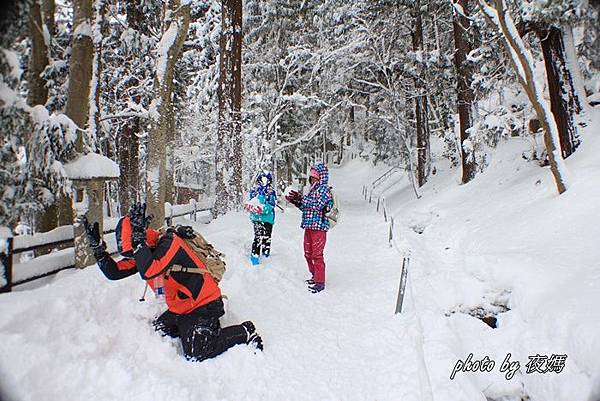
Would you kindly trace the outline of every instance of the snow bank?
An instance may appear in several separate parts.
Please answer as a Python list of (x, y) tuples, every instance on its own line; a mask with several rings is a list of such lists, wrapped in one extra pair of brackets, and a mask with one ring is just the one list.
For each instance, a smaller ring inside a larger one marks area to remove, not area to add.
[(326, 249), (328, 284), (326, 292), (316, 296), (307, 292), (304, 281), (308, 275), (302, 249), (303, 232), (300, 228), (300, 212), (294, 208), (278, 211), (271, 257), (256, 268), (249, 264), (252, 225), (245, 213), (234, 213), (221, 217), (207, 225), (194, 224), (226, 256), (227, 271), (220, 287), (229, 298), (223, 326), (252, 319), (265, 340), (265, 351), (255, 355), (251, 347), (239, 346), (214, 359), (198, 363), (186, 362), (178, 341), (159, 337), (151, 328), (151, 320), (166, 307), (148, 294), (146, 302), (138, 302), (145, 287), (137, 275), (117, 282), (108, 282), (95, 267), (61, 273), (45, 286), (33, 290), (0, 295), (0, 386), (5, 392), (2, 399), (9, 401), (48, 400), (113, 400), (144, 401), (151, 399), (204, 400), (363, 400), (367, 399), (420, 401), (427, 400), (427, 385), (414, 380), (422, 375), (418, 343), (419, 331), (414, 313), (395, 317), (392, 312), (397, 283), (393, 278), (399, 268), (398, 254), (387, 246), (386, 224), (377, 221), (374, 211), (366, 210), (359, 191), (345, 182), (354, 178), (335, 177), (339, 171), (332, 170), (332, 179), (342, 202), (344, 218), (329, 235)]
[[(229, 298), (222, 325), (253, 319), (264, 340), (265, 352), (255, 355), (252, 349), (241, 345), (214, 359), (195, 364), (184, 360), (179, 341), (160, 337), (152, 329), (151, 320), (166, 308), (156, 299), (138, 302), (145, 286), (137, 275), (117, 282), (106, 281), (96, 267), (61, 273), (47, 285), (33, 290), (0, 295), (0, 384), (2, 401), (81, 400), (87, 401), (168, 399), (185, 400), (329, 400), (542, 401), (594, 401), (600, 399), (600, 312), (600, 276), (598, 272), (600, 225), (598, 185), (600, 141), (594, 134), (600, 127), (599, 113), (585, 133), (583, 146), (567, 161), (574, 178), (569, 191), (557, 197), (550, 172), (522, 159), (521, 154), (530, 144), (514, 138), (502, 144), (487, 171), (467, 185), (458, 185), (460, 172), (438, 161), (437, 173), (421, 191), (422, 198), (416, 201), (408, 179), (397, 172), (375, 189), (371, 205), (364, 201), (361, 189), (389, 169), (350, 159), (343, 168), (330, 170), (343, 218), (328, 234), (325, 256), (327, 264), (327, 290), (316, 296), (307, 292), (303, 282), (308, 276), (303, 255), (299, 211), (292, 206), (277, 212), (271, 257), (255, 268), (248, 262), (253, 233), (247, 215), (238, 212), (222, 216), (207, 225), (194, 224), (227, 257), (227, 271), (220, 287)], [(527, 373), (527, 361), (534, 355), (567, 354), (562, 372)], [(450, 379), (457, 362), (472, 353), (475, 361), (487, 356), (497, 364), (491, 372), (458, 372)], [(393, 315), (403, 255), (410, 255), (404, 313)], [(393, 248), (388, 246), (388, 224), (375, 211), (377, 195), (385, 196), (386, 211), (395, 219)], [(495, 330), (468, 313), (476, 308), (498, 312)], [(521, 365), (510, 379), (499, 369), (507, 354)]]
[[(528, 396), (531, 400), (585, 401), (598, 399), (600, 386), (600, 312), (597, 307), (600, 300), (600, 279), (597, 269), (600, 252), (596, 243), (600, 235), (600, 216), (597, 212), (600, 196), (596, 181), (600, 175), (600, 164), (597, 160), (600, 144), (594, 133), (600, 128), (600, 113), (596, 112), (594, 123), (582, 133), (584, 144), (567, 162), (573, 173), (572, 187), (561, 196), (556, 195), (550, 172), (522, 159), (521, 154), (530, 144), (515, 138), (501, 144), (490, 167), (467, 185), (458, 185), (460, 171), (436, 164), (438, 172), (422, 190), (422, 200), (416, 201), (408, 184), (399, 183), (382, 187), (381, 191), (395, 220), (395, 236), (399, 248), (411, 254), (409, 281), (415, 301), (414, 308), (422, 318), (425, 337), (424, 347), (435, 398), (443, 400), (520, 400)], [(450, 381), (450, 372), (459, 359), (464, 360), (470, 352), (475, 360), (488, 356), (498, 364), (492, 373), (460, 372)], [(536, 355), (567, 355), (564, 371), (544, 373), (528, 372), (527, 362)], [(497, 315), (498, 328), (493, 329), (465, 312), (476, 310), (492, 310), (503, 303), (511, 310)], [(510, 352), (512, 361), (519, 361), (521, 367), (510, 381), (499, 370), (500, 365)]]
[(44, 233), (37, 233), (34, 235), (21, 235), (14, 237), (13, 247), (16, 249), (21, 249), (28, 248), (48, 243), (56, 242), (73, 239), (73, 226), (61, 226)]
[(64, 165), (64, 169), (68, 178), (73, 179), (90, 179), (103, 177), (108, 178), (118, 178), (120, 174), (119, 166), (115, 162), (104, 156), (94, 153), (89, 153), (72, 162)]

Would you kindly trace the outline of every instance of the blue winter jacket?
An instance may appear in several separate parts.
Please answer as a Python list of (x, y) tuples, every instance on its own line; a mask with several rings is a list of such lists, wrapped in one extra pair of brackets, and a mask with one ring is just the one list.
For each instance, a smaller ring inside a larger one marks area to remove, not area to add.
[(328, 231), (329, 227), (329, 222), (325, 215), (333, 206), (333, 197), (328, 184), (329, 175), (327, 166), (322, 163), (316, 163), (311, 167), (318, 171), (320, 176), (320, 181), (315, 184), (306, 195), (303, 196), (301, 202), (296, 205), (302, 212), (302, 217), (301, 228), (315, 230)]
[[(256, 198), (262, 206), (262, 213), (260, 214), (250, 213), (250, 220), (274, 224), (276, 199), (276, 194), (272, 186), (272, 175), (268, 172), (264, 172), (259, 174), (254, 185), (250, 191), (249, 196), (249, 200)], [(262, 183), (262, 177), (267, 177), (267, 186)]]

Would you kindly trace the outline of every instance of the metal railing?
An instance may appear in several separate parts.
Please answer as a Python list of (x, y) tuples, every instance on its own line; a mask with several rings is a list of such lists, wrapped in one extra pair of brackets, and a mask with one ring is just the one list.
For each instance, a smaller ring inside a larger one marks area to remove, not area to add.
[(371, 189), (375, 188), (381, 184), (394, 173), (402, 169), (399, 167), (393, 167), (386, 171), (386, 172), (371, 183)]

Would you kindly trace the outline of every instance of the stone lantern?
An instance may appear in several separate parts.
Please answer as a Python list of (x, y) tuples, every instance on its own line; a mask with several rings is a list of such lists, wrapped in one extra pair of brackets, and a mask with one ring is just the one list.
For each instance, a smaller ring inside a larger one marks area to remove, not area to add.
[(83, 268), (96, 262), (90, 247), (81, 218), (85, 215), (91, 224), (99, 222), (101, 237), (103, 232), (103, 221), (104, 183), (108, 180), (118, 179), (120, 173), (118, 165), (107, 157), (94, 153), (89, 153), (81, 156), (73, 162), (64, 165), (66, 175), (72, 182), (73, 187), (74, 235), (75, 267)]

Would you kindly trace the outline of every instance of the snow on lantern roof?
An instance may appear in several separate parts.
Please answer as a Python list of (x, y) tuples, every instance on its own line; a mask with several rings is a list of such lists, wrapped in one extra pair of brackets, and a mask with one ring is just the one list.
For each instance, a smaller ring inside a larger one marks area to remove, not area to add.
[(88, 153), (71, 162), (64, 165), (64, 169), (68, 178), (72, 179), (87, 180), (99, 178), (118, 178), (120, 175), (120, 170), (118, 165), (110, 159), (97, 153)]

